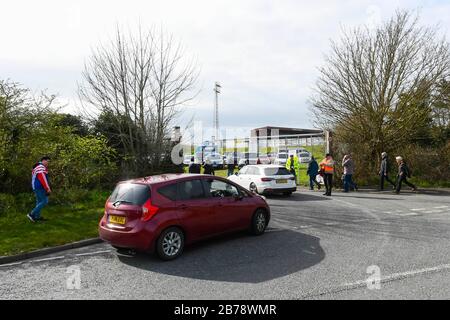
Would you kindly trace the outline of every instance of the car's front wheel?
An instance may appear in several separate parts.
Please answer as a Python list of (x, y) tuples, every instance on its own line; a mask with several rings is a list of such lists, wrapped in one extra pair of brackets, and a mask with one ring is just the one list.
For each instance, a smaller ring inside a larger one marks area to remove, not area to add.
[(179, 228), (175, 227), (171, 227), (163, 231), (158, 239), (157, 244), (156, 250), (158, 255), (161, 259), (166, 261), (175, 259), (181, 255), (184, 248), (184, 234)]
[(265, 210), (263, 209), (258, 209), (254, 214), (252, 220), (251, 229), (251, 233), (254, 235), (262, 235), (265, 231), (268, 223), (267, 222), (267, 215)]

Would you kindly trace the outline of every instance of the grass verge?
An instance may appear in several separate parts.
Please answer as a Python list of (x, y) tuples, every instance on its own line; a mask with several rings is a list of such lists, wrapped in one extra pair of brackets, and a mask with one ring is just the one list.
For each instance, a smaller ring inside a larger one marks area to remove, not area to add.
[[(42, 216), (49, 220), (41, 223), (31, 223), (25, 215), (33, 208), (33, 199), (32, 195), (25, 194), (14, 197), (16, 201), (8, 207), (7, 212), (3, 211), (0, 216), (0, 256), (5, 256), (18, 254), (43, 248), (56, 246), (99, 236), (98, 235), (97, 225), (103, 213), (105, 200), (108, 196), (108, 192), (96, 191), (87, 192), (87, 194), (83, 193), (83, 198), (78, 200), (76, 195), (70, 199), (66, 199), (67, 203), (58, 203), (58, 196), (50, 197), (50, 204), (42, 212)], [(69, 191), (64, 193), (66, 198), (71, 191)]]

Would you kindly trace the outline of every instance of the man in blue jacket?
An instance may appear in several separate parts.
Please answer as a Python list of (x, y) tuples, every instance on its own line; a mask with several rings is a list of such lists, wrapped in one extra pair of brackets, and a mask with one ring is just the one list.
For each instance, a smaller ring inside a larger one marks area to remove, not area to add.
[(318, 190), (322, 189), (320, 183), (317, 182), (317, 178), (316, 180), (319, 170), (319, 166), (317, 162), (313, 156), (311, 159), (311, 160), (308, 165), (307, 173), (309, 177), (310, 186), (310, 190), (314, 190), (314, 185), (315, 183), (318, 187)]
[(49, 157), (43, 157), (40, 162), (39, 162), (33, 166), (32, 175), (32, 189), (35, 194), (36, 198), (36, 205), (34, 209), (27, 216), (31, 222), (44, 221), (45, 219), (41, 217), (41, 211), (48, 203), (48, 196), (51, 192), (51, 190), (48, 178), (48, 166), (50, 159)]

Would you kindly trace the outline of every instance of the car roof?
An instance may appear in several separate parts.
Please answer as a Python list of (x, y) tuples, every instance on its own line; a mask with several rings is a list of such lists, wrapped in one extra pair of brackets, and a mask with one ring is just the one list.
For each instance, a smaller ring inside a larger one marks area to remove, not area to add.
[(264, 169), (269, 168), (286, 168), (282, 165), (271, 164), (269, 165), (270, 164), (265, 165), (263, 164), (259, 164), (261, 165), (249, 165), (246, 167), (255, 167)]
[(146, 184), (148, 185), (177, 180), (185, 178), (193, 177), (198, 176), (202, 176), (204, 175), (196, 174), (188, 174), (182, 173), (176, 174), (171, 173), (167, 174), (163, 174), (145, 177), (127, 180), (126, 181), (122, 181), (119, 183), (129, 183)]

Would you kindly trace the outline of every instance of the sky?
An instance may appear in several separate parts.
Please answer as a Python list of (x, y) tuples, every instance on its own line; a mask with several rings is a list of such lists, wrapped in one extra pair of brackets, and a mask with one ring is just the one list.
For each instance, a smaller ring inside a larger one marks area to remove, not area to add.
[(85, 62), (89, 57), (93, 48), (113, 37), (116, 26), (133, 29), (140, 23), (145, 28), (162, 27), (184, 46), (186, 57), (196, 59), (200, 70), (197, 88), (199, 92), (194, 101), (190, 102), (176, 124), (183, 126), (191, 119), (202, 121), (204, 127), (212, 126), (214, 98), (213, 88), (216, 81), (222, 84), (222, 92), (219, 98), (221, 127), (254, 128), (269, 125), (302, 128), (316, 127), (309, 112), (309, 101), (318, 73), (317, 68), (324, 64), (324, 55), (329, 51), (331, 39), (338, 39), (343, 28), (349, 28), (364, 24), (374, 25), (390, 18), (397, 9), (421, 10), (421, 24), (430, 25), (439, 24), (443, 33), (450, 34), (450, 1), (436, 0), (419, 1), (415, 0), (382, 0), (378, 1), (354, 0), (317, 0), (313, 1), (293, 0), (175, 0), (156, 1), (83, 0), (75, 1), (47, 0), (1, 1), (2, 17), (0, 21), (0, 79), (11, 79), (37, 92), (41, 90), (58, 94), (60, 103), (66, 105), (64, 112), (77, 113), (78, 100), (77, 85), (82, 79), (81, 75)]

